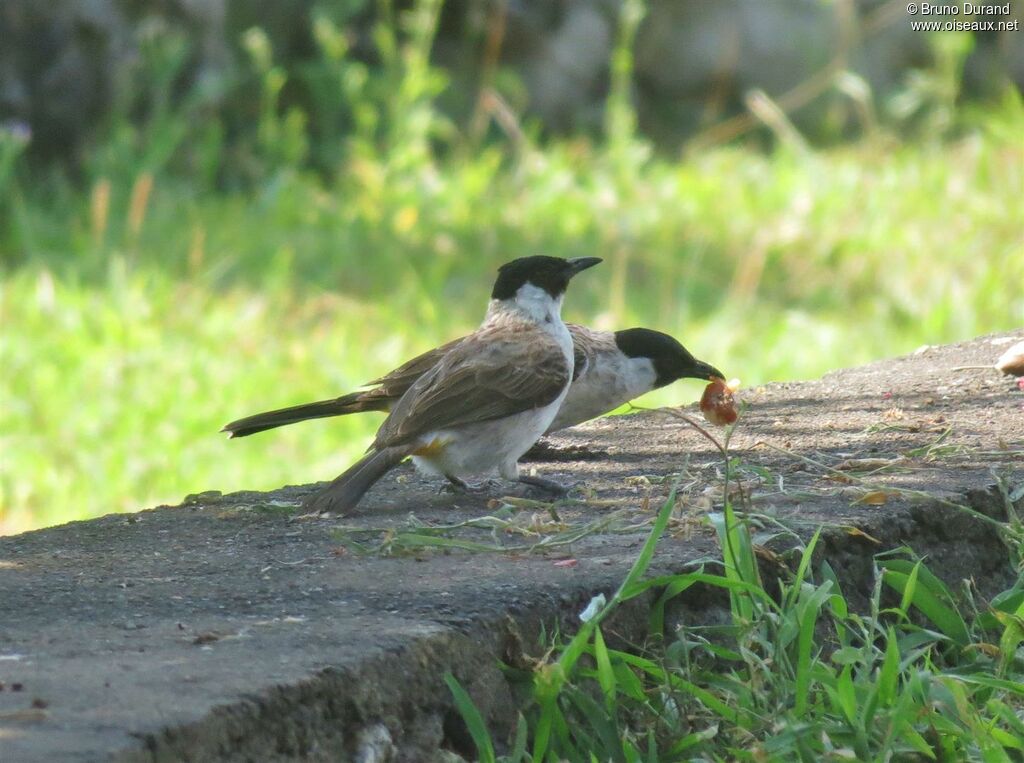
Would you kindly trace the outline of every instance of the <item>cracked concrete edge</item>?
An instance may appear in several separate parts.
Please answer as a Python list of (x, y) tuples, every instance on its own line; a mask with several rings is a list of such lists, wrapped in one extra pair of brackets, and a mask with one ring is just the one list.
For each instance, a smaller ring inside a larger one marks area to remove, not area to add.
[[(500, 669), (499, 662), (526, 667), (540, 652), (539, 640), (542, 632), (572, 633), (578, 624), (576, 617), (591, 596), (602, 590), (609, 594), (619, 581), (611, 575), (599, 585), (560, 596), (547, 595), (518, 611), (462, 630), (448, 627), (363, 663), (355, 670), (326, 669), (297, 684), (277, 686), (233, 704), (218, 707), (201, 720), (141, 737), (138, 747), (115, 756), (117, 763), (161, 763), (185, 760), (257, 761), (296, 759), (287, 751), (302, 750), (302, 760), (377, 763), (388, 761), (450, 762), (473, 756), (473, 746), (441, 676), (450, 670), (471, 695), (498, 740), (510, 732), (516, 719), (515, 691)], [(838, 527), (825, 529), (815, 559), (828, 559), (852, 607), (865, 606), (873, 582), (874, 556), (881, 551), (905, 545), (915, 549), (941, 577), (945, 558), (957, 557), (956, 569), (972, 569), (979, 588), (987, 596), (1005, 588), (1014, 580), (1014, 571), (997, 529), (938, 501), (921, 501), (896, 517), (890, 515), (857, 527), (880, 543)], [(723, 592), (705, 586), (692, 588), (673, 602), (665, 623), (703, 624), (727, 621), (729, 601)], [(643, 642), (653, 590), (623, 605), (605, 625), (608, 640), (622, 648)], [(958, 497), (961, 503), (1002, 521), (1007, 515), (1004, 497), (994, 484), (987, 490), (975, 490)], [(685, 572), (656, 558), (653, 573)], [(761, 560), (765, 579), (776, 578), (782, 571)], [(1014, 508), (1024, 512), (1024, 498)]]

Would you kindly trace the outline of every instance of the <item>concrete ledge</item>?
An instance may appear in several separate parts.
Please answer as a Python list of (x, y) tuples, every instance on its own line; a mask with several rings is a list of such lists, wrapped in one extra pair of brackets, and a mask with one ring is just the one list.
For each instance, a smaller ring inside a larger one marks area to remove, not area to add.
[[(0, 540), (0, 759), (5, 761), (352, 760), (443, 761), (471, 750), (440, 675), (454, 671), (494, 722), (501, 723), (513, 699), (496, 662), (519, 663), (538, 652), (537, 633), (559, 621), (570, 629), (589, 597), (618, 585), (644, 538), (647, 523), (677, 477), (681, 478), (677, 520), (658, 548), (658, 571), (680, 571), (694, 560), (717, 554), (713, 536), (700, 519), (721, 498), (720, 457), (701, 437), (669, 415), (653, 412), (593, 422), (551, 439), (554, 447), (578, 446), (569, 459), (537, 466), (547, 475), (585, 480), (589, 499), (558, 509), (564, 526), (579, 527), (604, 516), (608, 525), (568, 546), (543, 553), (480, 553), (422, 548), (391, 557), (356, 553), (353, 539), (380, 543), (380, 534), (352, 535), (352, 528), (410, 529), (409, 512), (425, 525), (453, 524), (496, 511), (488, 497), (444, 495), (403, 467), (374, 488), (359, 515), (345, 519), (297, 519), (292, 505), (314, 486), (291, 487), (268, 493), (199, 496), (187, 504), (61, 526)], [(826, 524), (822, 553), (838, 571), (848, 594), (868, 590), (873, 553), (900, 544), (912, 545), (949, 582), (972, 577), (983, 591), (994, 591), (1013, 578), (997, 534), (990, 526), (940, 502), (947, 498), (994, 517), (1005, 517), (1006, 500), (995, 485), (1024, 483), (1024, 395), (1014, 381), (992, 370), (952, 371), (953, 366), (993, 362), (1016, 331), (834, 373), (814, 382), (770, 385), (743, 393), (750, 407), (732, 441), (750, 509), (804, 533)], [(678, 602), (688, 621), (716, 618), (721, 602), (708, 592), (693, 590)], [(463, 527), (447, 537), (475, 542), (522, 544), (525, 536)], [(645, 625), (640, 603), (613, 623), (620, 637), (639, 635)], [(534, 508), (508, 515), (522, 527), (543, 528), (547, 514)], [(870, 491), (858, 478), (889, 491), (880, 504), (860, 501)], [(844, 470), (856, 479), (845, 482), (815, 463)], [(680, 397), (697, 397), (695, 388), (680, 389)], [(575, 566), (554, 564), (570, 555)]]

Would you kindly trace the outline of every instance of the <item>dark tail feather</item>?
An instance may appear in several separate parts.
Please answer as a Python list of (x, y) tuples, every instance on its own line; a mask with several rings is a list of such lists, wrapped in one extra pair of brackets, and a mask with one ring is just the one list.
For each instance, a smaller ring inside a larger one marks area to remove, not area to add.
[(386, 448), (382, 450), (370, 452), (338, 477), (326, 488), (313, 496), (305, 502), (305, 507), (312, 512), (328, 512), (347, 514), (353, 510), (367, 491), (389, 470), (398, 464), (410, 453), (407, 448)]
[(253, 415), (232, 422), (224, 426), (221, 431), (229, 432), (232, 438), (243, 437), (263, 431), (311, 419), (337, 416), (366, 411), (388, 411), (392, 401), (387, 397), (371, 391), (353, 393), (334, 399), (299, 405)]

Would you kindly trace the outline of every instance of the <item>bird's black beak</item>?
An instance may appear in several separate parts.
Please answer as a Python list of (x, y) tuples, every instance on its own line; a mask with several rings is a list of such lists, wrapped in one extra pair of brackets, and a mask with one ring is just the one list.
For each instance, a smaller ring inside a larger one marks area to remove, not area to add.
[(597, 257), (582, 257), (567, 260), (567, 262), (570, 278), (581, 272), (602, 262), (602, 259)]
[(692, 367), (686, 375), (691, 378), (695, 378), (704, 379), (709, 381), (715, 378), (725, 379), (724, 374), (714, 367), (702, 361), (695, 360)]

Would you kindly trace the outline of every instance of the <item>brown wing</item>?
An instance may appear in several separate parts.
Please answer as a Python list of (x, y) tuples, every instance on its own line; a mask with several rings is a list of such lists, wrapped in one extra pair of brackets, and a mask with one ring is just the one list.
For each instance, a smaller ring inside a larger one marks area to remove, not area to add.
[(569, 368), (561, 349), (550, 335), (537, 327), (525, 324), (477, 331), (449, 351), (435, 366), (420, 377), (396, 404), (378, 432), (374, 447), (379, 448), (403, 444), (426, 432), (501, 418), (549, 404), (558, 397), (569, 380)]
[(575, 382), (587, 369), (589, 362), (585, 346), (586, 328), (575, 324), (567, 323), (566, 325), (573, 340), (574, 362), (574, 367), (571, 381)]
[(463, 341), (464, 336), (425, 352), (417, 356), (385, 375), (370, 382), (366, 385), (381, 388), (395, 394), (396, 398), (401, 396), (421, 376), (428, 371), (453, 348)]

